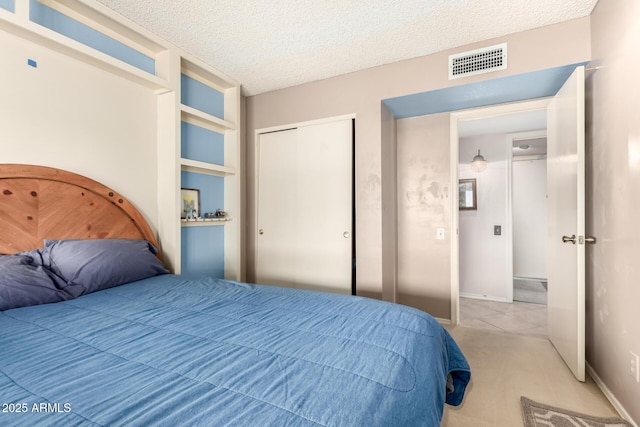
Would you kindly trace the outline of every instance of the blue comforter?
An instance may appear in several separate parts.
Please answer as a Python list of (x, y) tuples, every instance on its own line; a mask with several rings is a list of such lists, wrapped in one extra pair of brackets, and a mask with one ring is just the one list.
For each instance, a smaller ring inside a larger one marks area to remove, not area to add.
[(86, 295), (73, 300), (0, 312), (0, 425), (23, 426), (49, 425), (80, 426), (223, 426), (439, 426), (445, 402), (455, 405), (461, 402), (470, 374), (468, 364), (453, 339), (431, 316), (409, 307), (363, 298), (247, 284), (208, 278), (189, 280), (179, 276), (163, 275)]

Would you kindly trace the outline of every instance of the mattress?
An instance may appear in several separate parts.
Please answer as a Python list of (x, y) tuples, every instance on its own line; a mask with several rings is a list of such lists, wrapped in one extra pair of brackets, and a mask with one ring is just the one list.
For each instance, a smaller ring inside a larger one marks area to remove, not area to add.
[(166, 274), (89, 294), (72, 300), (0, 311), (0, 425), (25, 426), (48, 425), (81, 426), (188, 426), (193, 425), (316, 426), (439, 426), (445, 402), (454, 405), (461, 403), (471, 373), (463, 354), (446, 330), (427, 314), (413, 308), (365, 298), (249, 284), (210, 278), (193, 279)]

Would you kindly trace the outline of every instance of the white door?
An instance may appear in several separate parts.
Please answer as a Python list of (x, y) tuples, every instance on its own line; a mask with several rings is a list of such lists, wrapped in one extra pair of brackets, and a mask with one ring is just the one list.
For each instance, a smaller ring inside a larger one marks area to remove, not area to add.
[(295, 235), (294, 227), (296, 215), (295, 197), (290, 196), (297, 193), (297, 180), (292, 178), (296, 173), (297, 165), (296, 155), (297, 129), (262, 134), (259, 136), (258, 149), (259, 162), (258, 169), (258, 220), (259, 225), (256, 260), (256, 274), (258, 283), (289, 287), (294, 287), (295, 282), (291, 272), (292, 268), (295, 264)]
[(578, 67), (551, 102), (547, 112), (548, 142), (547, 176), (548, 206), (547, 254), (548, 258), (548, 337), (579, 382), (585, 380), (585, 239), (584, 191), (585, 187), (584, 148), (585, 127), (584, 120), (584, 67)]
[(351, 294), (352, 284), (352, 119), (304, 126), (284, 131), (261, 134), (259, 138), (258, 205), (258, 235), (256, 260), (256, 279), (258, 283)]

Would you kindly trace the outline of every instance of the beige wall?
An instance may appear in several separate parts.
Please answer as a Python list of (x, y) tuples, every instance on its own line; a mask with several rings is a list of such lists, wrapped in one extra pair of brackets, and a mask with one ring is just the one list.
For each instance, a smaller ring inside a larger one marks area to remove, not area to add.
[(397, 238), (398, 223), (397, 218), (397, 176), (396, 172), (397, 166), (397, 122), (391, 112), (385, 105), (381, 103), (381, 176), (387, 177), (381, 183), (382, 216), (383, 220), (381, 233), (382, 249), (382, 300), (396, 302), (398, 277), (397, 270), (398, 255)]
[(587, 327), (586, 331), (587, 361), (636, 422), (640, 422), (640, 385), (630, 375), (630, 351), (640, 355), (640, 222), (640, 85), (637, 71), (640, 67), (640, 2), (636, 0), (600, 0), (592, 15), (592, 66), (601, 67), (587, 76), (587, 233), (597, 237), (597, 244), (587, 247)]
[[(59, 168), (84, 175), (102, 183), (122, 194), (136, 206), (155, 230), (158, 222), (157, 199), (156, 96), (152, 91), (92, 66), (70, 58), (4, 32), (0, 30), (0, 51), (3, 55), (0, 70), (0, 162), (35, 164)], [(27, 58), (37, 60), (37, 69), (27, 65)]]
[[(402, 304), (413, 306), (442, 319), (450, 319), (451, 271), (451, 246), (450, 235), (452, 214), (451, 210), (450, 183), (451, 170), (450, 165), (450, 122), (448, 112), (418, 117), (397, 120), (397, 187), (398, 191), (397, 204), (397, 238), (398, 256), (397, 273), (398, 279), (396, 301)], [(445, 239), (438, 240), (436, 236), (438, 227), (445, 229)]]
[[(590, 54), (589, 17), (563, 23), (427, 56), (377, 67), (333, 78), (255, 96), (248, 98), (246, 114), (247, 138), (246, 152), (247, 156), (247, 280), (253, 281), (255, 229), (255, 177), (253, 170), (255, 163), (255, 131), (264, 128), (346, 114), (356, 113), (356, 166), (357, 288), (360, 295), (381, 298), (383, 291), (383, 264), (392, 263), (387, 256), (383, 256), (383, 224), (388, 221), (383, 208), (395, 204), (393, 192), (384, 193), (393, 200), (383, 200), (382, 184), (389, 169), (383, 166), (382, 153), (387, 151), (389, 138), (382, 138), (381, 99), (426, 91), (589, 60)], [(508, 42), (509, 66), (508, 70), (451, 81), (447, 77), (447, 58), (449, 54), (499, 43)], [(450, 301), (446, 297), (440, 302), (448, 307), (437, 310), (442, 316), (448, 317)], [(422, 294), (428, 296), (430, 286), (439, 284), (426, 281)], [(393, 277), (393, 273), (385, 270), (385, 277)], [(447, 286), (447, 278), (437, 278)]]

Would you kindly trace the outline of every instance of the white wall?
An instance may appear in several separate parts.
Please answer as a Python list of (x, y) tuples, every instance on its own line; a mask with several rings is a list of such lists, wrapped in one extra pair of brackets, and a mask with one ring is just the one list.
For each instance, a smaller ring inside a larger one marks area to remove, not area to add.
[(513, 248), (513, 275), (517, 277), (546, 278), (547, 259), (546, 254), (547, 222), (546, 159), (516, 161), (515, 158), (512, 164), (512, 188)]
[[(507, 198), (508, 192), (507, 137), (504, 133), (459, 139), (459, 179), (475, 178), (477, 186), (477, 210), (459, 211), (459, 245), (460, 291), (461, 296), (474, 297), (505, 301), (509, 299), (507, 288), (511, 284), (509, 264), (511, 260), (507, 236), (509, 224)], [(488, 163), (486, 171), (478, 173), (471, 170), (470, 163), (479, 150)], [(503, 233), (498, 236), (494, 235), (494, 225), (500, 225)]]
[[(156, 138), (156, 98), (152, 91), (93, 67), (0, 31), (0, 51), (3, 55), (0, 70), (0, 162), (34, 164), (60, 168), (86, 176), (102, 183), (122, 194), (140, 210), (153, 228), (157, 230), (157, 161)], [(37, 61), (37, 69), (27, 65), (28, 58)]]

